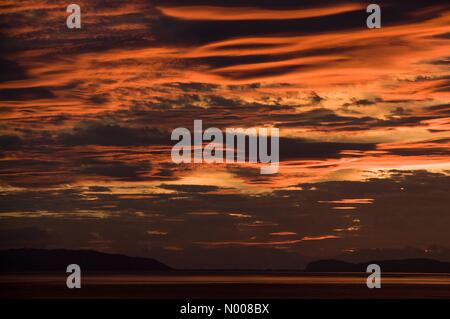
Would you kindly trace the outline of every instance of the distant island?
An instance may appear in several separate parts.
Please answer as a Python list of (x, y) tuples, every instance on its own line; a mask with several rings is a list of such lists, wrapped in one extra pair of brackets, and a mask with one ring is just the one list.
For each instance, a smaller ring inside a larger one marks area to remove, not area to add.
[(88, 250), (74, 250), (58, 249), (54, 250), (36, 249), (11, 249), (7, 250), (0, 250), (0, 273), (17, 272), (65, 272), (68, 264), (78, 264), (84, 272), (109, 272), (124, 273), (147, 272), (167, 271), (172, 269), (170, 267), (154, 259), (137, 257), (133, 257), (117, 254), (111, 254)]
[(383, 272), (424, 273), (450, 273), (450, 262), (443, 262), (431, 259), (418, 258), (416, 259), (388, 260), (382, 260), (359, 263), (352, 263), (339, 260), (322, 260), (311, 262), (306, 266), (305, 271), (308, 272), (365, 272), (368, 264), (378, 264)]
[[(118, 254), (112, 254), (89, 250), (78, 250), (58, 249), (52, 250), (24, 248), (17, 249), (0, 250), (0, 273), (28, 273), (51, 272), (65, 272), (68, 264), (78, 264), (84, 273), (120, 273), (127, 274), (174, 271), (174, 269), (155, 259), (140, 257), (134, 257)], [(313, 261), (307, 264), (306, 268), (295, 270), (300, 273), (327, 272), (348, 272), (365, 273), (368, 264), (376, 264), (380, 265), (382, 272), (413, 273), (450, 273), (450, 262), (443, 262), (432, 259), (417, 258), (415, 259), (387, 260), (377, 260), (359, 263), (353, 263), (334, 259)], [(204, 269), (197, 271), (206, 272), (219, 272), (238, 271), (233, 269)], [(248, 269), (240, 272), (286, 272), (286, 270), (269, 269), (265, 271)], [(192, 270), (175, 269), (179, 271), (196, 271)]]

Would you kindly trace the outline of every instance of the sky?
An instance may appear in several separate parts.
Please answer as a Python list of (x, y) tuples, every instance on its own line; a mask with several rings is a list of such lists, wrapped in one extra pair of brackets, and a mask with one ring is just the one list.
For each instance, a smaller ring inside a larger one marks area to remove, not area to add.
[[(66, 28), (66, 2), (45, 0), (0, 1), (0, 249), (24, 247), (86, 249), (156, 258), (176, 268), (301, 268), (309, 260), (336, 257), (349, 260), (427, 256), (450, 261), (450, 195), (450, 4), (446, 1), (381, 1), (381, 29), (367, 29), (366, 2), (354, 1), (229, 0), (149, 1), (99, 0), (73, 1), (81, 7), (82, 29)], [(177, 126), (192, 129), (195, 119), (203, 120), (203, 127), (280, 128), (280, 160), (278, 174), (260, 175), (260, 164), (173, 164), (171, 133)]]

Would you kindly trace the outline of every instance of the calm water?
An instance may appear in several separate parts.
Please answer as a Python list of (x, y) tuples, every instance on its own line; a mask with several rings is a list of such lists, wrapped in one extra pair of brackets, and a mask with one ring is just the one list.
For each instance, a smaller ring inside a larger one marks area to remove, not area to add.
[[(365, 284), (366, 280), (366, 274), (339, 273), (322, 273), (318, 274), (212, 274), (182, 274), (160, 275), (150, 274), (128, 275), (113, 274), (103, 275), (88, 275), (82, 276), (84, 284), (101, 285), (150, 285), (155, 284), (159, 285), (164, 284), (170, 285), (191, 284), (257, 284), (308, 285), (353, 284), (358, 285)], [(412, 285), (450, 285), (450, 274), (431, 274), (398, 273), (394, 274), (384, 274), (382, 277), (383, 284)], [(42, 274), (28, 274), (22, 275), (12, 274), (10, 275), (0, 275), (0, 284), (26, 283), (45, 284), (58, 284), (65, 282), (66, 276)]]

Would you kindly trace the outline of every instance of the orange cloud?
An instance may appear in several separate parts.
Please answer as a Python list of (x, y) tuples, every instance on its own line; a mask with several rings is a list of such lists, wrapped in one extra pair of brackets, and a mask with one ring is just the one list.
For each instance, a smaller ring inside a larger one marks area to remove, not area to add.
[(343, 4), (337, 6), (322, 8), (301, 9), (279, 10), (274, 10), (249, 7), (227, 7), (205, 6), (188, 6), (166, 7), (157, 7), (164, 15), (185, 20), (276, 20), (297, 19), (318, 17), (323, 16), (343, 13), (362, 9), (364, 7), (360, 4)]
[(304, 241), (314, 241), (340, 238), (339, 236), (331, 235), (325, 235), (323, 236), (312, 237), (306, 236), (300, 239), (293, 240), (279, 241), (260, 242), (240, 241), (234, 241), (212, 242), (197, 242), (197, 244), (209, 246), (228, 246), (232, 245), (243, 246), (268, 246), (289, 245), (296, 244), (300, 243)]
[(270, 233), (270, 235), (275, 236), (286, 236), (297, 235), (297, 233), (295, 232), (272, 232), (274, 233)]

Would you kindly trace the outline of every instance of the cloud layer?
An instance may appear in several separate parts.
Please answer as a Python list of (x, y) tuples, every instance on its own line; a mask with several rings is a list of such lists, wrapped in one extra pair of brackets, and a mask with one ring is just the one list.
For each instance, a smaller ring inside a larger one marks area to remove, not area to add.
[[(0, 55), (0, 223), (3, 248), (29, 246), (87, 248), (156, 257), (180, 267), (256, 267), (256, 262), (273, 267), (297, 268), (309, 258), (324, 258), (357, 251), (390, 250), (408, 246), (421, 253), (431, 246), (450, 246), (445, 222), (447, 218), (450, 162), (449, 63), (450, 7), (446, 1), (382, 1), (382, 29), (366, 29), (366, 3), (356, 0), (338, 4), (334, 1), (210, 1), (85, 0), (76, 2), (82, 7), (82, 29), (70, 30), (65, 27), (66, 8), (57, 0), (0, 1), (1, 40)], [(260, 176), (258, 165), (243, 164), (227, 165), (177, 165), (171, 162), (171, 131), (179, 126), (192, 129), (194, 119), (202, 119), (204, 127), (279, 127), (281, 133), (279, 174)]]

